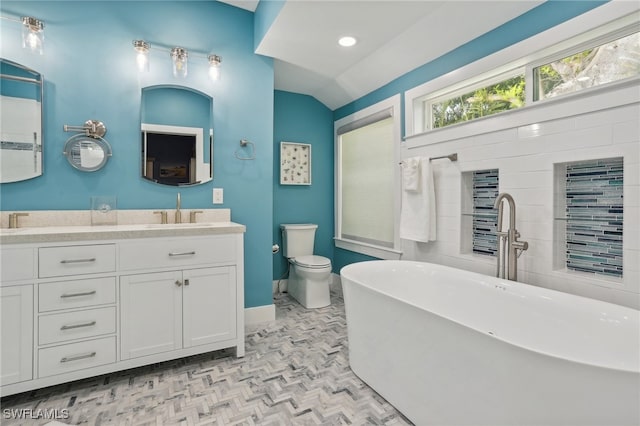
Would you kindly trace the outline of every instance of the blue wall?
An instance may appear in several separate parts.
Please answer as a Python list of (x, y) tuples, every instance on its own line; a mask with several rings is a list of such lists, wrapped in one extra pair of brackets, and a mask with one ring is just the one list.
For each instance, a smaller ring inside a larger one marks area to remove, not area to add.
[[(2, 56), (43, 73), (45, 81), (44, 118), (44, 175), (28, 181), (0, 185), (1, 210), (88, 209), (90, 197), (96, 195), (116, 195), (119, 209), (174, 209), (177, 191), (181, 192), (184, 209), (212, 208), (212, 187), (225, 188), (223, 208), (231, 208), (232, 220), (246, 225), (245, 244), (245, 307), (252, 307), (271, 304), (273, 197), (273, 64), (271, 59), (253, 53), (253, 13), (217, 2), (115, 1), (41, 1), (2, 1), (0, 8), (3, 16), (33, 16), (45, 21), (45, 52), (42, 57), (21, 49), (21, 24), (5, 21), (1, 24)], [(214, 101), (214, 180), (203, 185), (179, 189), (155, 184), (140, 178), (140, 95), (142, 87), (153, 84), (174, 84), (185, 85), (210, 95)], [(105, 137), (113, 147), (113, 156), (104, 169), (91, 173), (82, 173), (72, 168), (61, 154), (63, 144), (73, 134), (62, 132), (63, 124), (80, 125), (88, 119), (99, 119), (106, 124), (108, 131)], [(183, 81), (172, 78), (168, 51), (151, 50), (150, 74), (140, 77), (135, 64), (134, 39), (145, 39), (154, 47), (185, 47), (190, 51), (189, 76)], [(216, 53), (223, 58), (221, 80), (213, 84), (207, 79), (207, 59), (196, 54)], [(241, 138), (256, 143), (257, 158), (253, 161), (241, 161), (233, 158)]]
[[(273, 240), (282, 247), (282, 240), (279, 226), (283, 223), (315, 223), (319, 226), (316, 232), (314, 253), (332, 259), (334, 247), (333, 243), (334, 229), (334, 196), (333, 175), (334, 165), (333, 120), (331, 111), (314, 97), (276, 90), (274, 98), (273, 191), (274, 208), (273, 217)], [(280, 141), (306, 143), (312, 145), (312, 185), (279, 185), (280, 155)], [(287, 270), (287, 263), (281, 252), (273, 256), (273, 279), (279, 279)]]

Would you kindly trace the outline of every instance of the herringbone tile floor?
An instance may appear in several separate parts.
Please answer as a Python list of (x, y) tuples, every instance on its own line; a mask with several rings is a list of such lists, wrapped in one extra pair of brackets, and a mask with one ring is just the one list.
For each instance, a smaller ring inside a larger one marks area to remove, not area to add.
[[(409, 421), (357, 377), (349, 368), (346, 323), (343, 299), (338, 295), (332, 295), (332, 306), (308, 311), (284, 294), (275, 298), (277, 317), (275, 322), (246, 329), (246, 357), (237, 360), (229, 351), (219, 351), (106, 375), (2, 398), (2, 409), (67, 410), (69, 418), (63, 421), (68, 424), (101, 425), (344, 425), (407, 425)], [(42, 425), (51, 420), (12, 420), (3, 418), (2, 425)]]

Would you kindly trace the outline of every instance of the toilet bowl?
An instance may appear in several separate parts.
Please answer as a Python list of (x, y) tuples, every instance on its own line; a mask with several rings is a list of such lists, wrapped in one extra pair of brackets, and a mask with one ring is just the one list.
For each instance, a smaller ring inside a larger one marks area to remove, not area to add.
[(328, 306), (330, 302), (330, 293), (329, 289), (332, 268), (330, 259), (322, 256), (313, 255), (315, 232), (318, 226), (314, 224), (281, 224), (283, 239), (283, 254), (289, 261), (289, 276), (287, 286), (289, 294), (302, 305), (306, 308), (318, 308)]
[(329, 259), (321, 256), (309, 255), (289, 259), (290, 269), (287, 287), (288, 293), (302, 305), (308, 309), (324, 307), (330, 305), (330, 295), (331, 263)]

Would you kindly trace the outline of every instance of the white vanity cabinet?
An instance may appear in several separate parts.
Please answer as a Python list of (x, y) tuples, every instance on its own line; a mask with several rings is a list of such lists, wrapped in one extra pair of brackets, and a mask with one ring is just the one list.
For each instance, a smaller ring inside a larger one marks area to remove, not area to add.
[[(38, 278), (48, 280), (38, 282), (38, 304), (36, 353), (38, 378), (52, 377), (66, 373), (75, 373), (116, 362), (116, 353), (117, 327), (115, 289), (116, 273), (116, 243), (104, 244), (75, 244), (38, 247)], [(57, 281), (49, 281), (50, 277)]]
[(32, 380), (33, 320), (33, 285), (1, 287), (0, 291), (1, 351), (0, 384), (5, 385)]
[(122, 359), (135, 358), (183, 348), (189, 348), (236, 338), (236, 320), (234, 307), (236, 303), (234, 267), (217, 267), (189, 270), (122, 276), (120, 282), (122, 322), (130, 325), (122, 331), (121, 342)]
[(35, 276), (34, 253), (33, 248), (2, 248), (0, 252), (0, 274), (2, 287), (0, 289), (0, 384), (7, 385), (28, 381), (33, 378), (33, 284)]
[(116, 371), (235, 346), (237, 356), (244, 356), (244, 337), (243, 226), (231, 223), (228, 230), (207, 228), (202, 233), (190, 227), (182, 236), (179, 231), (150, 231), (148, 237), (139, 238), (147, 232), (115, 231), (103, 239), (95, 239), (95, 233), (75, 241), (55, 242), (47, 235), (42, 242), (2, 245), (2, 347), (1, 394), (6, 395)]

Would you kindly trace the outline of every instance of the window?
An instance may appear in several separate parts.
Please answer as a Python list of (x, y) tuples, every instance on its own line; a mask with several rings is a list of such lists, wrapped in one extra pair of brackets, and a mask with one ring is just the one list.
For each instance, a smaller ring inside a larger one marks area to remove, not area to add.
[(581, 51), (533, 68), (533, 97), (534, 101), (551, 98), (562, 95), (640, 75), (640, 32), (636, 32), (601, 45)]
[[(566, 24), (548, 34), (543, 33), (504, 49), (454, 72), (442, 76), (406, 92), (407, 122), (407, 134), (418, 134), (533, 105), (537, 102), (565, 96), (607, 84), (640, 78), (640, 35), (637, 24), (637, 14), (618, 15), (607, 24), (586, 32), (576, 23)], [(537, 37), (549, 46), (524, 57), (523, 52), (539, 47)], [(619, 12), (612, 11), (605, 14), (614, 14)]]
[(397, 258), (399, 242), (397, 234), (397, 223), (399, 174), (398, 170), (400, 135), (399, 110), (399, 96), (396, 96), (336, 122), (336, 246), (380, 258)]
[(471, 120), (524, 106), (525, 86), (525, 77), (523, 71), (506, 78), (500, 78), (498, 82), (482, 82), (454, 93), (448, 93), (442, 97), (425, 99), (423, 109), (426, 115), (423, 122), (429, 123), (427, 128), (434, 129)]

